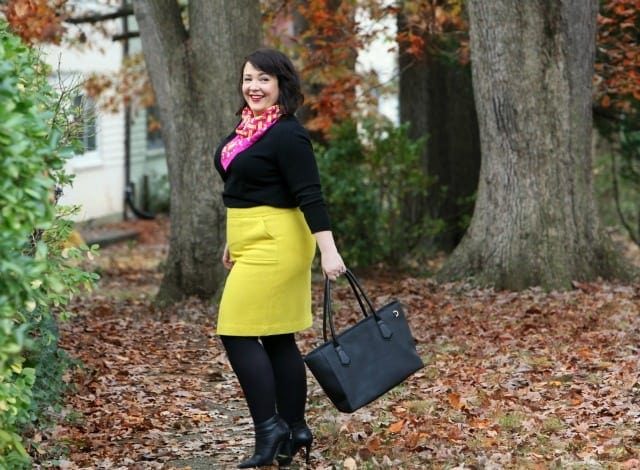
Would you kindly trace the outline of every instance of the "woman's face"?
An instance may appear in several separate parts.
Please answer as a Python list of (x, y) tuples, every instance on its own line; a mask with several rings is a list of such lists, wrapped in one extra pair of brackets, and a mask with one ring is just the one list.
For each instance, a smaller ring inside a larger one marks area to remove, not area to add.
[(261, 114), (269, 107), (277, 103), (279, 95), (278, 81), (276, 76), (268, 74), (255, 68), (249, 61), (244, 65), (243, 73), (242, 90), (243, 96), (247, 104), (256, 116)]

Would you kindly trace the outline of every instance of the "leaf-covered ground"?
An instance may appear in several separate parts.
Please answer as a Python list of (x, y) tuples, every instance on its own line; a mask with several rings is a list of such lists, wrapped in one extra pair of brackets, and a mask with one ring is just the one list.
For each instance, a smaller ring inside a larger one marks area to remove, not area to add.
[[(640, 468), (640, 285), (577, 284), (571, 292), (547, 293), (534, 289), (519, 293), (473, 289), (462, 284), (438, 284), (427, 278), (366, 276), (362, 279), (375, 304), (381, 305), (394, 296), (404, 303), (426, 367), (381, 399), (350, 416), (334, 410), (309, 373), (310, 400), (308, 418), (316, 436), (311, 469), (546, 468)], [(252, 450), (252, 428), (241, 393), (214, 332), (214, 307), (191, 299), (163, 312), (153, 308), (152, 299), (160, 279), (161, 263), (166, 253), (166, 223), (138, 222), (142, 241), (104, 248), (96, 266), (103, 277), (96, 291), (74, 302), (75, 318), (62, 326), (62, 346), (84, 365), (70, 373), (68, 379), (75, 387), (61, 413), (62, 423), (50, 432), (35, 436), (37, 468), (88, 469), (216, 469), (235, 468), (235, 463)], [(319, 280), (314, 287), (316, 325), (298, 336), (302, 351), (308, 351), (319, 342), (321, 287)], [(335, 297), (340, 325), (344, 325), (357, 318), (346, 285), (338, 286)], [(299, 457), (291, 468), (304, 467)]]

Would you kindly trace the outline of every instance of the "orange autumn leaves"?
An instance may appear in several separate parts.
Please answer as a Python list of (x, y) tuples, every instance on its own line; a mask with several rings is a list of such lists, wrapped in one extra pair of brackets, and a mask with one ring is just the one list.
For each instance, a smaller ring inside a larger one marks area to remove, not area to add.
[(423, 56), (426, 48), (433, 54), (438, 54), (446, 42), (454, 43), (456, 47), (455, 55), (461, 63), (467, 63), (469, 59), (468, 21), (464, 12), (464, 0), (414, 0), (403, 3), (402, 8), (398, 8), (396, 13), (401, 14), (403, 18), (403, 26), (397, 33), (397, 41), (402, 47), (403, 52), (414, 57), (417, 61)]
[[(358, 107), (365, 109), (374, 104), (381, 86), (374, 75), (355, 69), (356, 53), (382, 34), (391, 37), (392, 32), (384, 28), (371, 28), (369, 24), (381, 25), (383, 19), (403, 15), (402, 28), (395, 33), (395, 39), (402, 53), (421, 61), (426, 49), (431, 53), (438, 53), (441, 46), (463, 63), (469, 61), (468, 24), (463, 0), (407, 0), (400, 6), (379, 0), (309, 0), (294, 2), (290, 0), (261, 0), (267, 42), (287, 48), (297, 57), (303, 80), (306, 85), (307, 105), (311, 112), (306, 124), (310, 129), (326, 133), (333, 124), (353, 116)], [(636, 114), (640, 100), (640, 46), (637, 35), (640, 24), (640, 0), (605, 0), (601, 5), (598, 20), (597, 58), (594, 79), (594, 101), (599, 108), (627, 114)], [(28, 43), (47, 42), (59, 43), (65, 36), (64, 23), (70, 12), (68, 0), (9, 0), (3, 9), (11, 28)], [(128, 80), (121, 77), (112, 81), (123, 86), (114, 86), (107, 101), (116, 105), (129, 101), (146, 80)], [(125, 93), (121, 101), (113, 96)], [(128, 92), (127, 83), (135, 84)], [(357, 97), (356, 89), (365, 90)], [(141, 100), (146, 107), (149, 99)]]
[(599, 23), (595, 82), (597, 103), (604, 108), (612, 108), (627, 114), (636, 112), (640, 101), (640, 44), (637, 31), (640, 26), (640, 0), (607, 0), (601, 9), (598, 19)]
[(64, 16), (62, 12), (64, 6), (67, 0), (10, 0), (4, 8), (4, 12), (8, 22), (16, 33), (22, 37), (27, 43), (44, 42), (59, 44), (65, 32), (63, 24)]

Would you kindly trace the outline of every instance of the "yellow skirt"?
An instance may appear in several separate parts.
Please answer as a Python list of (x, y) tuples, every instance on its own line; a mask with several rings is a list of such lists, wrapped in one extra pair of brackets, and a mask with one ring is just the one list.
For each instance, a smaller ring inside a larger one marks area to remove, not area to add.
[(227, 208), (227, 243), (234, 264), (227, 278), (219, 308), (217, 330), (218, 335), (243, 336), (263, 336), (295, 332), (310, 327), (312, 323), (311, 304), (311, 265), (315, 252), (315, 241), (299, 208), (274, 208), (267, 205), (249, 208)]

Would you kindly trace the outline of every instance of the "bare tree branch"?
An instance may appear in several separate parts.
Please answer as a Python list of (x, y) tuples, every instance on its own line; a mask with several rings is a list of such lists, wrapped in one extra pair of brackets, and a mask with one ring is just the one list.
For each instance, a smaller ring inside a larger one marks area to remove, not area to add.
[(131, 15), (134, 13), (132, 6), (125, 6), (115, 11), (110, 13), (101, 13), (89, 14), (82, 16), (76, 17), (72, 17), (65, 19), (65, 22), (72, 24), (82, 24), (87, 23), (92, 24)]
[(633, 242), (640, 246), (640, 238), (639, 234), (636, 234), (630, 224), (627, 220), (622, 210), (620, 199), (620, 194), (618, 176), (618, 171), (616, 161), (616, 156), (615, 152), (611, 152), (611, 163), (612, 185), (616, 210), (620, 221), (628, 233)]

